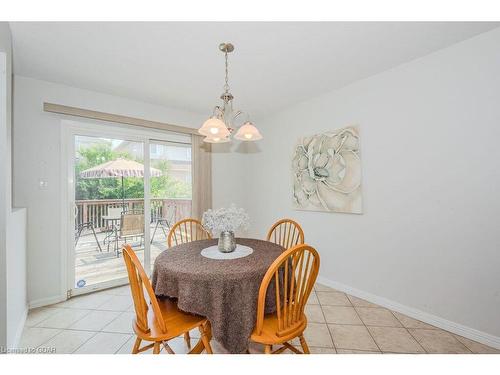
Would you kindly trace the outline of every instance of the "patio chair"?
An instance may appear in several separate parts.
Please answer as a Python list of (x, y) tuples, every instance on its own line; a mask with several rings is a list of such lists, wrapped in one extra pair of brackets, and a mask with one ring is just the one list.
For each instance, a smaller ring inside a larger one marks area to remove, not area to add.
[(152, 234), (150, 243), (153, 243), (154, 238), (157, 230), (159, 226), (160, 226), (164, 234), (165, 238), (168, 236), (168, 230), (169, 232), (175, 219), (176, 212), (176, 208), (175, 204), (171, 204), (166, 207), (165, 214), (161, 217), (156, 218), (156, 224), (154, 230)]
[(82, 231), (86, 229), (90, 229), (92, 232), (99, 250), (102, 253), (102, 249), (96, 234), (95, 229), (93, 222), (84, 222), (86, 223), (82, 223), (78, 224), (76, 231), (75, 240), (75, 249), (81, 236)]
[[(124, 207), (115, 207), (109, 206), (107, 209), (107, 215), (105, 215), (105, 217), (110, 218), (118, 218), (118, 220), (114, 221), (112, 220), (114, 219), (107, 219), (106, 222), (107, 226), (106, 230), (113, 230), (113, 226), (118, 226), (122, 214), (127, 212), (126, 208)], [(111, 226), (109, 226), (110, 221), (111, 222)]]
[(109, 253), (109, 247), (110, 243), (117, 241), (119, 226), (119, 222), (121, 221), (121, 216), (124, 211), (125, 207), (121, 207), (107, 206), (107, 214), (102, 216), (105, 224), (105, 229), (107, 233), (102, 243), (105, 245), (107, 244), (107, 250)]
[(144, 224), (145, 224), (143, 211), (129, 211), (125, 213), (122, 213), (120, 222), (119, 235), (116, 241), (115, 250), (117, 257), (119, 256), (118, 239), (123, 239), (126, 244), (127, 242), (127, 238), (140, 237), (140, 246), (142, 246), (144, 235)]

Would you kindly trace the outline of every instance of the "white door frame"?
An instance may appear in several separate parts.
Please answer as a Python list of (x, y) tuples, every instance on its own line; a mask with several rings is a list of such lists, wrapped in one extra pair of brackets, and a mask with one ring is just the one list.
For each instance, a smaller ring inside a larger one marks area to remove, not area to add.
[(62, 251), (61, 273), (63, 292), (68, 298), (72, 296), (123, 285), (128, 283), (128, 278), (126, 277), (80, 288), (74, 288), (75, 275), (74, 216), (75, 188), (74, 164), (75, 157), (74, 143), (75, 135), (101, 137), (113, 139), (121, 139), (143, 143), (144, 157), (144, 210), (145, 216), (144, 247), (144, 267), (149, 276), (151, 269), (151, 256), (149, 223), (151, 219), (150, 204), (150, 141), (161, 141), (191, 144), (191, 136), (177, 133), (145, 129), (112, 123), (97, 121), (77, 120), (61, 120), (61, 160), (62, 180), (61, 184), (62, 198), (61, 217), (63, 218), (61, 231)]

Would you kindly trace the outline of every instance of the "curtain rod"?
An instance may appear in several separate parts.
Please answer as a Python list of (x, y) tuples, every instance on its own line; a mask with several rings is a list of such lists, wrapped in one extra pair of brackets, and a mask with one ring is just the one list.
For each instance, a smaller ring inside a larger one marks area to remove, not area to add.
[(44, 102), (43, 107), (43, 111), (54, 113), (73, 116), (105, 121), (137, 126), (147, 128), (163, 130), (200, 136), (197, 129), (148, 120), (120, 115), (73, 107), (51, 103)]

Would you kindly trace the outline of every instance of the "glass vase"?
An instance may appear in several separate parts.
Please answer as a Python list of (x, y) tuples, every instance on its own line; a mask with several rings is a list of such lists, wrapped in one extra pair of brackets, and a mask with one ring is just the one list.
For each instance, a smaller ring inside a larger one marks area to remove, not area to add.
[(227, 253), (233, 252), (236, 248), (236, 244), (234, 232), (232, 231), (222, 231), (219, 236), (218, 245), (218, 249), (220, 252)]

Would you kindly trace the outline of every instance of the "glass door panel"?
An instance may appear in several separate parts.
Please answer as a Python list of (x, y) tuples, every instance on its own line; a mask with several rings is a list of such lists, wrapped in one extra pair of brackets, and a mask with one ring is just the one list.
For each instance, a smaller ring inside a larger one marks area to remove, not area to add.
[(150, 164), (152, 168), (150, 183), (150, 198), (151, 218), (150, 227), (151, 249), (151, 270), (153, 265), (157, 255), (167, 248), (167, 236), (170, 229), (176, 222), (185, 218), (191, 217), (192, 183), (191, 144), (150, 140)]
[(97, 289), (128, 282), (126, 268), (120, 252), (124, 242), (130, 244), (141, 261), (144, 262), (145, 252), (150, 250), (144, 242), (145, 221), (144, 208), (144, 143), (140, 142), (92, 136), (76, 135), (74, 139), (74, 190), (75, 216), (74, 225), (75, 235), (74, 258), (74, 289)]

